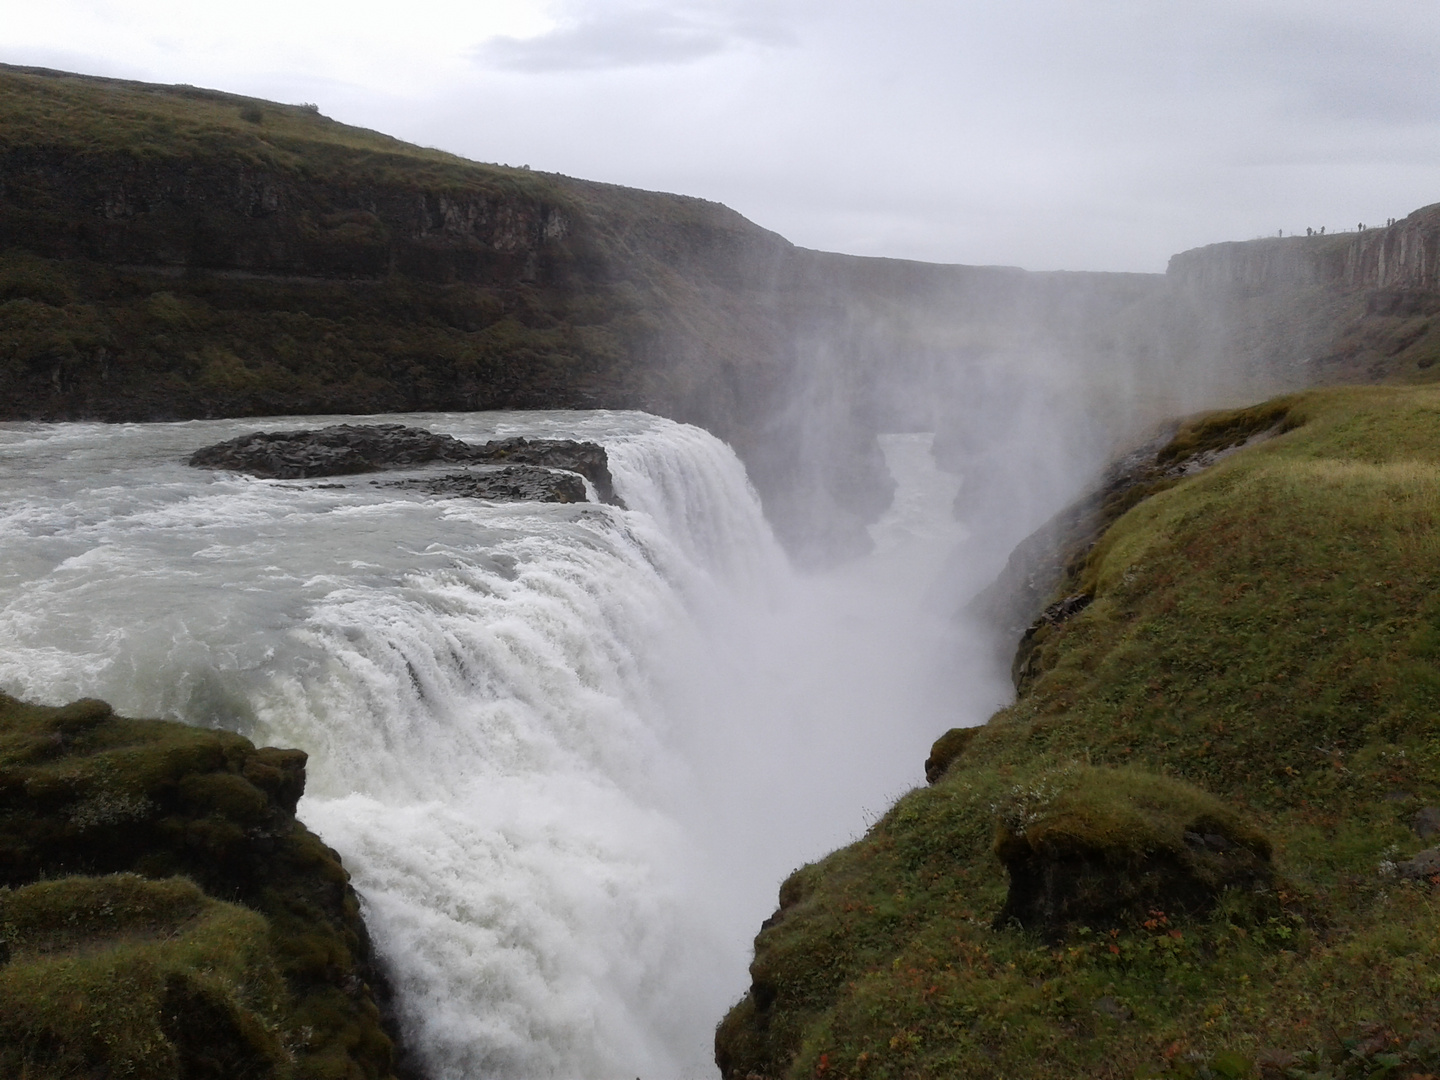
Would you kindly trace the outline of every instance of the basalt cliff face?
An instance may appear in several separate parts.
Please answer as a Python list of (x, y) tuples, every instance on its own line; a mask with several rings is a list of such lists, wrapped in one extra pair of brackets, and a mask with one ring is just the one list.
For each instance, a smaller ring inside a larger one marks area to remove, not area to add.
[(1179, 284), (1190, 288), (1267, 290), (1312, 285), (1354, 289), (1393, 289), (1435, 291), (1440, 285), (1440, 204), (1419, 209), (1391, 226), (1323, 236), (1292, 237), (1217, 244), (1178, 254), (1171, 259), (1167, 274)]
[(1225, 351), (1243, 363), (1271, 370), (1288, 385), (1397, 379), (1407, 381), (1427, 380), (1440, 352), (1440, 326), (1431, 327), (1431, 318), (1440, 308), (1440, 204), (1420, 209), (1390, 226), (1332, 235), (1266, 239), (1212, 245), (1173, 256), (1166, 274), (1178, 303), (1191, 305), (1215, 350)]

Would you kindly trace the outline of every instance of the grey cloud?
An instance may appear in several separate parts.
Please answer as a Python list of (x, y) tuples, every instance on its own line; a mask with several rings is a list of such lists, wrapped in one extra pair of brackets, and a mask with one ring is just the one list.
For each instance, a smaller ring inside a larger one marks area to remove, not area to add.
[(1431, 67), (1436, 18), (1410, 12), (1408, 19), (1391, 21), (1381, 14), (1346, 11), (1307, 15), (1257, 11), (1238, 28), (1233, 49), (1253, 76), (1284, 89), (1280, 115), (1290, 120), (1303, 117), (1316, 121), (1406, 124), (1440, 118), (1435, 79), (1415, 77)]
[(795, 44), (794, 34), (773, 14), (717, 5), (624, 6), (580, 11), (550, 32), (531, 39), (497, 38), (478, 47), (473, 56), (481, 66), (532, 73), (545, 73), (684, 64), (748, 46), (774, 47)]

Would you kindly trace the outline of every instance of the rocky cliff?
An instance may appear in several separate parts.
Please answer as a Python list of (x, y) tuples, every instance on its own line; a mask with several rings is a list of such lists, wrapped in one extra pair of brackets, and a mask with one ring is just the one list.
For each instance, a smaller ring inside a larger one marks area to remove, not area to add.
[(1188, 251), (1172, 257), (1166, 274), (1182, 287), (1212, 291), (1240, 289), (1262, 291), (1321, 285), (1348, 289), (1437, 290), (1440, 286), (1440, 203), (1419, 209), (1392, 225), (1348, 233), (1222, 243)]
[(1427, 380), (1440, 352), (1440, 327), (1432, 327), (1430, 317), (1440, 309), (1440, 204), (1420, 209), (1391, 226), (1338, 234), (1256, 240), (1212, 245), (1173, 256), (1166, 272), (1178, 305), (1192, 307), (1211, 342), (1210, 348), (1230, 353), (1246, 364), (1266, 367), (1293, 388), (1325, 381)]

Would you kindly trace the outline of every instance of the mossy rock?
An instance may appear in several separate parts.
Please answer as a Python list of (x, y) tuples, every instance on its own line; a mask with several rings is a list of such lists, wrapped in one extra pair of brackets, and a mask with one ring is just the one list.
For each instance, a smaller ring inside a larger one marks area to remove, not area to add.
[(302, 1043), (302, 1033), (292, 1025), (290, 995), (274, 960), (267, 921), (256, 912), (207, 897), (188, 879), (147, 880), (131, 873), (97, 877), (68, 877), (0, 891), (0, 924), (11, 958), (0, 970), (0, 1074), (19, 1077), (127, 1076), (145, 1080), (188, 1080), (192, 1078), (284, 1080), (297, 1076), (296, 1056), (289, 1047)]
[(950, 766), (964, 751), (973, 739), (978, 729), (974, 726), (953, 728), (949, 730), (934, 742), (929, 755), (923, 766), (927, 782), (933, 784), (939, 780)]
[(1000, 927), (1012, 922), (1056, 941), (1077, 927), (1101, 928), (1140, 923), (1155, 910), (1197, 916), (1207, 914), (1225, 890), (1269, 893), (1274, 885), (1270, 841), (1232, 808), (1190, 784), (1139, 770), (1080, 767), (1045, 775), (1014, 791), (999, 815), (995, 851), (1010, 875), (1010, 889), (996, 923)]
[[(380, 1080), (395, 1075), (393, 1038), (380, 1014), (388, 999), (347, 874), (337, 855), (293, 817), (304, 786), (305, 755), (298, 751), (255, 747), (240, 735), (168, 722), (117, 717), (104, 702), (84, 701), (58, 708), (30, 705), (0, 694), (0, 935), (12, 957), (0, 971), (0, 993), (26, 1006), (0, 1010), (0, 1074), (34, 1077), (108, 1075), (165, 1078), (233, 1077)], [(78, 1026), (55, 1019), (78, 1011), (90, 1019)], [(224, 946), (207, 945), (212, 930)]]

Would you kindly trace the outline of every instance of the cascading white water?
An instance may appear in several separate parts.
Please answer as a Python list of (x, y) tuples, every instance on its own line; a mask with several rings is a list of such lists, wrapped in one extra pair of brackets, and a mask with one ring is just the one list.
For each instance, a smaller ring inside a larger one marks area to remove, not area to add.
[[(137, 426), (0, 424), (0, 684), (10, 693), (52, 703), (93, 694), (131, 715), (163, 715), (234, 728), (262, 742), (301, 746), (312, 755), (301, 816), (344, 856), (395, 984), (406, 1033), (435, 1078), (667, 1076), (707, 1075), (712, 1026), (746, 984), (747, 944), (785, 871), (858, 830), (861, 812), (916, 781), (929, 739), (1005, 693), (980, 675), (944, 684), (949, 613), (919, 602), (956, 535), (948, 513), (954, 482), (933, 469), (924, 436), (888, 437), (886, 454), (902, 483), (894, 510), (876, 526), (877, 556), (824, 578), (791, 575), (734, 454), (704, 431), (635, 413), (430, 414), (392, 418), (473, 440), (513, 434), (586, 438), (605, 443), (624, 508), (492, 503), (430, 497), (356, 476), (333, 481), (260, 481), (184, 467), (190, 450), (256, 428), (254, 420)], [(312, 426), (337, 419), (291, 418), (265, 428)]]

